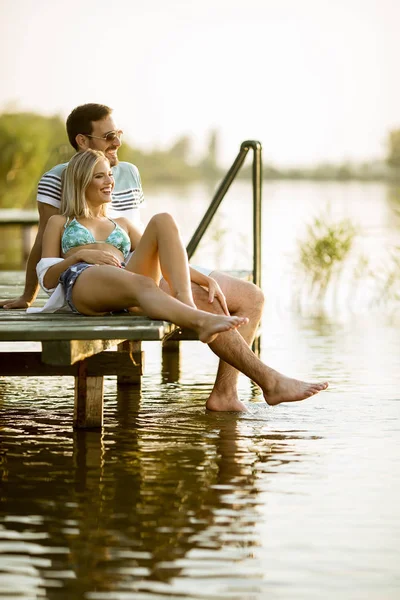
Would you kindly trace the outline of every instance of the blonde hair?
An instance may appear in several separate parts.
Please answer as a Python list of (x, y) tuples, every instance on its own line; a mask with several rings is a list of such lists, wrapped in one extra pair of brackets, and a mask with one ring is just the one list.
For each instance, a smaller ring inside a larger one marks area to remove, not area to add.
[[(85, 193), (87, 188), (91, 182), (94, 174), (95, 167), (100, 161), (105, 159), (108, 161), (103, 152), (97, 150), (89, 149), (83, 152), (78, 152), (69, 162), (67, 167), (63, 173), (62, 182), (61, 214), (70, 217), (84, 217), (89, 218), (91, 213), (86, 201)], [(104, 217), (106, 213), (106, 205), (102, 205), (100, 213)]]

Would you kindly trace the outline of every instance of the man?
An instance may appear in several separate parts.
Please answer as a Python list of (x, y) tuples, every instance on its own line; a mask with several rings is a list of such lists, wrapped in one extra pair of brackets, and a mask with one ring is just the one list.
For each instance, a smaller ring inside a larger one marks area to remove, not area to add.
[[(214, 270), (210, 275), (220, 286), (225, 296), (228, 309), (232, 315), (249, 317), (249, 323), (239, 329), (242, 340), (237, 332), (227, 332), (218, 336), (210, 347), (219, 356), (224, 356), (255, 380), (259, 380), (267, 402), (274, 405), (283, 401), (301, 400), (325, 388), (321, 385), (308, 384), (284, 377), (260, 362), (250, 349), (262, 313), (264, 300), (262, 291), (251, 283), (240, 280)], [(126, 216), (139, 224), (139, 207), (144, 200), (139, 173), (136, 167), (129, 163), (119, 163), (117, 155), (121, 142), (122, 131), (117, 128), (112, 116), (112, 110), (107, 106), (96, 104), (87, 104), (75, 108), (69, 116), (66, 124), (69, 141), (76, 151), (83, 151), (89, 148), (103, 151), (110, 162), (115, 180), (115, 186), (109, 216)], [(0, 302), (4, 309), (28, 308), (34, 301), (38, 292), (36, 266), (41, 257), (43, 235), (48, 219), (59, 212), (61, 200), (61, 175), (67, 164), (62, 164), (55, 167), (43, 176), (38, 185), (39, 226), (37, 235), (27, 263), (25, 289), (20, 297), (11, 301)], [(245, 411), (246, 407), (239, 399), (237, 391), (238, 371), (220, 359), (215, 385), (206, 405), (209, 410)], [(198, 285), (193, 284), (193, 297), (198, 308), (209, 312), (220, 313), (224, 312), (221, 304)], [(168, 291), (166, 282), (162, 282), (163, 288)]]

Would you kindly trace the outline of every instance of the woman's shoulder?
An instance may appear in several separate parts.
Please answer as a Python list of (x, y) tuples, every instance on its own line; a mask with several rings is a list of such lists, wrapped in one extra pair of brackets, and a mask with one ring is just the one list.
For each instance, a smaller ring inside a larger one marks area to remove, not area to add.
[(129, 219), (125, 217), (116, 217), (118, 218), (114, 218), (113, 221), (125, 229), (129, 229), (131, 223)]
[(64, 225), (67, 221), (67, 216), (63, 215), (56, 214), (56, 215), (51, 216), (48, 221), (48, 223), (52, 226), (57, 227), (64, 226)]

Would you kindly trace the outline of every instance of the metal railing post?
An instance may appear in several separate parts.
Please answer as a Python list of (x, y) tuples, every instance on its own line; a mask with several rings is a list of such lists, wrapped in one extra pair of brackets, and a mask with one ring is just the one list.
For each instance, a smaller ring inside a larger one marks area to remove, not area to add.
[[(253, 283), (261, 288), (262, 249), (261, 244), (262, 208), (262, 147), (260, 141), (249, 140), (243, 142), (240, 147), (240, 151), (231, 167), (218, 188), (207, 210), (187, 246), (187, 252), (189, 260), (192, 257), (218, 208), (241, 167), (250, 148), (253, 150), (252, 180), (253, 202)], [(258, 356), (260, 353), (260, 336), (257, 336), (253, 344), (253, 350)]]
[(187, 250), (188, 258), (191, 259), (216, 212), (242, 165), (250, 148), (253, 150), (252, 182), (253, 194), (253, 281), (257, 286), (261, 287), (261, 209), (262, 187), (262, 147), (260, 142), (251, 140), (241, 143), (240, 151), (233, 164), (219, 186), (207, 210), (187, 246)]
[(242, 143), (252, 147), (254, 155), (253, 158), (252, 174), (253, 196), (253, 281), (257, 286), (261, 288), (261, 238), (261, 229), (262, 225), (261, 218), (262, 180), (262, 170), (261, 147), (261, 143), (250, 141)]

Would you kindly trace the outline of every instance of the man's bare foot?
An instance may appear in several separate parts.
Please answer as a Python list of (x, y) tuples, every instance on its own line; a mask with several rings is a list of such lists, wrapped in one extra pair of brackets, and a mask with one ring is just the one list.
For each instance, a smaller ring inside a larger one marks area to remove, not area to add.
[(328, 382), (318, 383), (310, 383), (290, 378), (275, 372), (274, 374), (275, 380), (274, 384), (270, 387), (268, 391), (264, 391), (264, 397), (267, 403), (272, 406), (285, 402), (301, 401), (314, 395), (328, 388)]
[(244, 412), (248, 412), (247, 408), (244, 403), (240, 401), (237, 395), (236, 391), (231, 394), (223, 393), (225, 394), (220, 394), (213, 390), (211, 394), (206, 403), (206, 408), (211, 411), (225, 411)]
[(235, 329), (248, 323), (248, 317), (241, 317), (220, 315), (216, 315), (204, 312), (202, 317), (199, 319), (198, 324), (195, 328), (201, 341), (208, 344), (215, 340), (215, 339), (220, 333)]

